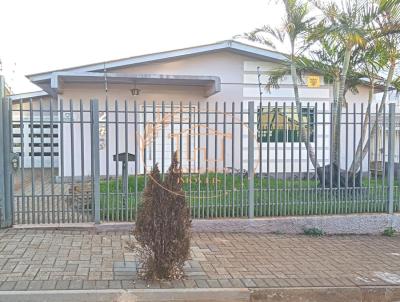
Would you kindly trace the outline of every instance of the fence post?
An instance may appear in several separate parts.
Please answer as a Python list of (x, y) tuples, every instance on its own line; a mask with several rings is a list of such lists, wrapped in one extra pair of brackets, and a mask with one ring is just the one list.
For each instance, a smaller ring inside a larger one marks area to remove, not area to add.
[(8, 227), (12, 226), (13, 220), (12, 202), (11, 179), (11, 141), (10, 130), (11, 132), (10, 123), (10, 100), (5, 97), (5, 80), (3, 76), (0, 76), (0, 142), (2, 142), (0, 149), (0, 202), (0, 226), (4, 227)]
[(92, 135), (91, 144), (92, 169), (91, 167), (92, 175), (92, 179), (93, 183), (92, 186), (93, 194), (94, 216), (94, 220), (96, 224), (100, 223), (100, 175), (99, 144), (99, 107), (97, 98), (90, 101), (91, 109), (91, 137)]
[(248, 215), (250, 219), (254, 218), (254, 102), (249, 102), (248, 105), (248, 187), (249, 191), (248, 194), (249, 204)]
[(388, 145), (388, 213), (393, 215), (394, 207), (393, 203), (394, 193), (394, 164), (395, 142), (395, 117), (396, 103), (389, 103), (389, 122)]

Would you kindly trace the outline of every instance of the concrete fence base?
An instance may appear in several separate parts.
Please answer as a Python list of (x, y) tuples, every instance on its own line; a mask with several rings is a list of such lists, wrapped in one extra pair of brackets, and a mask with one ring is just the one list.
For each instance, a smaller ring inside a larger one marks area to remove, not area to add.
[[(349, 215), (317, 216), (277, 217), (247, 219), (243, 218), (231, 219), (224, 219), (192, 220), (192, 227), (194, 232), (238, 232), (261, 233), (302, 234), (305, 229), (313, 228), (317, 228), (323, 231), (327, 234), (379, 234), (389, 227), (393, 227), (395, 230), (400, 231), (400, 214), (353, 214)], [(32, 225), (17, 225), (13, 228), (57, 229), (72, 230), (113, 231), (122, 231), (133, 230), (135, 223), (104, 223), (100, 224), (88, 223), (78, 223), (74, 224), (54, 224)]]

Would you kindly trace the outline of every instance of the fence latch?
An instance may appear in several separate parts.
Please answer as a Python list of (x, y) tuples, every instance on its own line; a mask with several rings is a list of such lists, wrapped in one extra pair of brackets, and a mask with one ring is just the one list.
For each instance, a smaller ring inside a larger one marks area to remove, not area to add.
[(19, 163), (19, 156), (17, 154), (13, 153), (12, 152), (11, 159), (11, 165), (14, 171), (16, 172), (19, 168), (20, 164)]

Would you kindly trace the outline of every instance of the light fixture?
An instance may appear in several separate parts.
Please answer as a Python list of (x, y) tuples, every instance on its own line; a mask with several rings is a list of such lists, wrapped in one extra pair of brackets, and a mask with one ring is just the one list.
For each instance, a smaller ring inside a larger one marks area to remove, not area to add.
[(137, 96), (139, 95), (141, 90), (137, 88), (136, 87), (136, 83), (135, 81), (134, 88), (130, 89), (132, 96)]

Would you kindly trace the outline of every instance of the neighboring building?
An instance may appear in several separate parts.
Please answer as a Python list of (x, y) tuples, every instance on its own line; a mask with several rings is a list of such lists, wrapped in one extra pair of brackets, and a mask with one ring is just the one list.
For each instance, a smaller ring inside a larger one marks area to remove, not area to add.
[[(14, 103), (14, 120), (19, 120), (20, 112), (25, 122), (23, 126), (24, 167), (40, 167), (43, 158), (45, 168), (53, 161), (57, 168), (60, 164), (60, 117), (58, 113), (51, 115), (51, 111), (59, 111), (62, 102), (64, 114), (61, 118), (66, 121), (63, 127), (64, 176), (81, 176), (81, 143), (85, 143), (84, 162), (90, 163), (90, 142), (85, 139), (90, 133), (89, 125), (85, 125), (82, 130), (75, 124), (73, 140), (71, 138), (71, 129), (68, 123), (69, 119), (79, 119), (79, 112), (70, 113), (70, 99), (74, 110), (79, 111), (82, 99), (83, 117), (88, 118), (89, 99), (98, 99), (100, 104), (101, 119), (105, 119), (105, 99), (109, 99), (109, 110), (114, 111), (115, 100), (118, 100), (118, 121), (124, 121), (124, 101), (127, 100), (128, 111), (132, 111), (134, 99), (142, 112), (146, 101), (147, 121), (152, 122), (153, 100), (159, 111), (163, 100), (165, 112), (171, 111), (171, 100), (177, 107), (182, 101), (182, 106), (188, 110), (190, 102), (194, 112), (200, 105), (204, 110), (207, 102), (212, 111), (218, 103), (218, 110), (224, 109), (222, 103), (226, 102), (226, 111), (230, 111), (234, 102), (236, 112), (243, 101), (245, 112), (249, 101), (255, 101), (255, 110), (259, 112), (260, 101), (257, 68), (262, 72), (261, 82), (265, 83), (267, 72), (275, 69), (286, 61), (286, 56), (280, 53), (233, 41), (223, 41), (218, 43), (152, 54), (30, 75), (27, 77), (43, 91), (11, 96)], [(318, 84), (314, 88), (308, 87), (306, 83), (300, 85), (300, 96), (304, 106), (304, 112), (311, 120), (315, 109), (320, 113), (324, 105), (328, 113), (332, 99), (332, 85), (325, 83), (322, 76), (314, 74), (305, 75)], [(274, 168), (275, 152), (271, 151), (271, 171), (280, 170), (284, 159), (290, 160), (291, 153), (287, 147), (283, 153), (283, 138), (289, 134), (297, 139), (299, 119), (293, 112), (293, 126), (286, 135), (281, 128), (274, 129), (268, 134), (261, 128), (261, 138), (264, 143), (270, 134), (270, 148), (278, 148), (277, 157), (278, 166)], [(288, 114), (294, 99), (292, 84), (289, 75), (281, 83), (279, 88), (262, 94), (262, 112), (266, 112), (268, 102), (277, 103), (274, 118), (281, 119), (284, 102)], [(116, 153), (116, 128), (111, 124), (109, 131), (109, 159), (106, 158), (105, 141), (106, 137), (105, 132), (101, 130), (101, 175), (106, 173), (105, 161), (112, 162), (112, 155)], [(320, 163), (325, 152), (325, 161), (329, 162), (330, 144), (326, 142), (324, 151), (322, 141), (330, 142), (329, 128), (324, 132), (321, 126), (317, 126), (317, 135), (311, 134), (310, 139), (313, 145), (317, 142), (317, 153)], [(368, 94), (368, 87), (360, 86), (358, 94), (347, 93), (349, 112), (353, 112), (353, 103), (359, 108), (363, 103), (365, 111)], [(302, 161), (297, 160), (293, 169), (298, 172), (300, 163), (304, 168), (308, 161), (304, 146), (294, 145), (296, 159), (301, 153)], [(145, 155), (150, 162), (161, 162), (161, 140), (159, 136), (156, 141), (157, 148), (156, 159), (152, 158), (153, 154), (152, 146), (146, 149)], [(15, 152), (21, 152), (20, 126), (18, 122), (14, 126)], [(127, 127), (130, 136), (128, 151), (135, 154), (134, 126), (131, 122)], [(232, 152), (228, 152), (226, 159), (226, 166), (239, 168), (240, 162), (239, 155), (232, 164)], [(119, 130), (118, 148), (120, 152), (125, 150), (124, 139), (125, 128), (121, 126)], [(191, 141), (191, 150), (203, 147), (204, 139), (197, 147), (198, 141)], [(143, 173), (144, 166), (139, 159), (140, 154), (136, 154), (138, 170)], [(227, 138), (227, 149), (232, 150), (239, 147), (232, 145), (232, 139)], [(86, 164), (83, 174), (90, 175), (90, 164)], [(115, 175), (115, 165), (110, 164), (109, 173)], [(343, 160), (347, 152), (351, 162), (351, 152), (345, 149), (342, 153)], [(45, 146), (40, 145), (42, 130), (45, 138)], [(166, 166), (169, 160), (168, 147), (165, 151)], [(139, 89), (139, 95), (132, 96), (132, 89)], [(245, 143), (244, 166), (247, 167), (246, 156), (247, 148)], [(172, 131), (171, 126), (166, 126), (166, 136)], [(38, 110), (41, 105), (44, 110), (41, 118)], [(353, 131), (350, 131), (348, 140), (353, 141)], [(129, 165), (129, 173), (133, 173), (135, 166)], [(263, 143), (263, 153), (267, 153), (266, 144)], [(19, 112), (19, 103), (23, 104), (23, 111)], [(143, 114), (139, 114), (138, 120), (143, 121)], [(265, 125), (267, 121), (262, 118), (260, 124)], [(182, 148), (187, 152), (190, 147), (186, 145)], [(263, 170), (266, 171), (266, 162), (263, 160)], [(144, 133), (140, 126), (138, 136)], [(213, 139), (208, 148), (214, 148)], [(133, 115), (129, 113), (129, 120), (133, 121)], [(72, 159), (76, 168), (72, 171)], [(317, 115), (320, 123), (323, 116)], [(197, 167), (198, 163), (192, 162), (193, 167)], [(34, 109), (33, 113), (28, 112), (30, 108)], [(179, 128), (176, 122), (174, 130)], [(309, 102), (311, 109), (306, 109)]]

